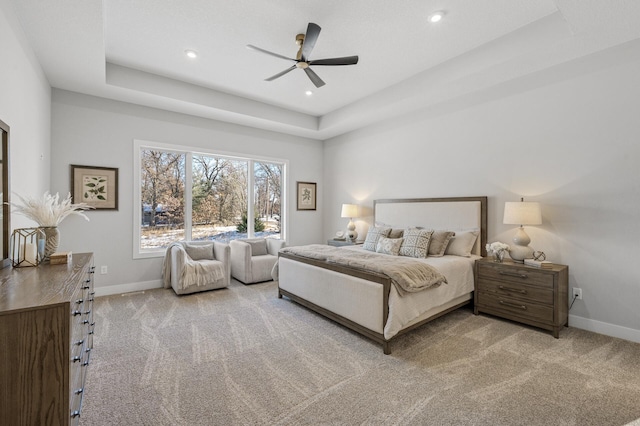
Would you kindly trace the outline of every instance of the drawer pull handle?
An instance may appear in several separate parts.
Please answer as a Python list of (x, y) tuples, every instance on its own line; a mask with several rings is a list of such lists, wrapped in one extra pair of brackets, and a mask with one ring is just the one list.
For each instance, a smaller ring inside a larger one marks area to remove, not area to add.
[(89, 320), (84, 320), (80, 323), (85, 324), (89, 324)]
[(71, 418), (81, 417), (80, 416), (80, 412), (76, 410), (71, 413)]
[(76, 310), (72, 312), (72, 314), (73, 316), (77, 316), (82, 314), (81, 311)]
[(515, 272), (502, 271), (498, 271), (500, 275), (512, 276), (525, 279), (528, 278), (528, 275), (524, 273), (518, 272), (513, 273)]
[(77, 301), (76, 299), (76, 304), (81, 304), (85, 301), (82, 299), (78, 299)]
[(89, 335), (93, 335), (94, 333), (93, 329), (92, 331), (89, 331), (88, 333)]
[(91, 310), (87, 310), (89, 311), (84, 312), (84, 315), (88, 315), (91, 314)]
[(73, 362), (80, 362), (82, 358), (80, 357), (82, 356), (74, 356), (72, 359)]
[(82, 289), (85, 290), (90, 289), (90, 286), (83, 286)]
[(501, 285), (500, 284), (499, 289), (502, 290), (512, 292), (518, 292), (516, 293), (526, 294), (527, 292), (526, 290), (522, 289), (517, 289), (505, 287)]
[(84, 343), (84, 339), (80, 340), (76, 342), (75, 341), (75, 345), (80, 346)]
[(499, 300), (499, 302), (502, 306), (503, 305), (520, 309), (525, 310), (527, 309), (526, 305), (522, 305), (510, 303), (506, 302), (502, 300)]
[(83, 393), (83, 388), (80, 388), (76, 390), (75, 389), (74, 394), (78, 395)]

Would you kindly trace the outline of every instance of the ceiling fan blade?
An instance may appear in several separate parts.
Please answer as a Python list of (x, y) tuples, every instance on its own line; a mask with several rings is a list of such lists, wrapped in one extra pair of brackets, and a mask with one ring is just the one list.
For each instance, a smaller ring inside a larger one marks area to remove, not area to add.
[(308, 68), (304, 68), (304, 70), (307, 75), (314, 85), (318, 88), (319, 88), (325, 85), (325, 83), (314, 71), (307, 67)]
[(316, 60), (308, 61), (309, 65), (324, 65), (328, 66), (345, 65), (354, 65), (358, 63), (358, 56), (347, 56), (349, 57), (332, 58)]
[(302, 61), (306, 62), (309, 56), (315, 45), (321, 30), (321, 27), (314, 23), (309, 23), (305, 37), (302, 47), (301, 58)]
[(285, 70), (268, 78), (265, 79), (265, 81), (272, 81), (288, 73), (294, 69), (296, 68), (296, 64)]
[(249, 44), (249, 45), (246, 46), (248, 49), (255, 50), (269, 55), (283, 59), (292, 61), (296, 61), (295, 59), (291, 58), (272, 52), (266, 50)]

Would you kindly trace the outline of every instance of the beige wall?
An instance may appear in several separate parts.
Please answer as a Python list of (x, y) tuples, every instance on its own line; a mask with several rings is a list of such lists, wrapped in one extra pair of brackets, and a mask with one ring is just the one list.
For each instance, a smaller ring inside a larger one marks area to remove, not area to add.
[[(0, 119), (9, 125), (11, 134), (10, 147), (10, 176), (11, 190), (21, 195), (36, 196), (42, 195), (49, 187), (50, 163), (50, 126), (51, 90), (42, 70), (27, 42), (10, 3), (4, 0), (0, 0)], [(12, 216), (12, 228), (28, 227), (36, 225), (32, 221), (17, 215)]]
[[(583, 288), (583, 301), (577, 301), (570, 312), (572, 325), (640, 341), (640, 272), (636, 260), (640, 238), (640, 118), (640, 60), (631, 60), (627, 54), (619, 63), (598, 64), (593, 73), (583, 69), (581, 75), (554, 79), (552, 75), (540, 76), (548, 82), (524, 91), (521, 85), (510, 91), (500, 87), (461, 108), (443, 107), (418, 112), (333, 139), (325, 142), (325, 233), (327, 238), (347, 224), (339, 215), (341, 202), (358, 202), (370, 207), (375, 198), (458, 196), (489, 196), (489, 241), (510, 242), (515, 230), (513, 226), (502, 224), (504, 201), (518, 201), (521, 196), (542, 204), (543, 226), (527, 227), (534, 248), (545, 252), (550, 260), (569, 265), (569, 286)], [(363, 238), (371, 217), (357, 223)]]
[[(52, 190), (66, 193), (69, 189), (69, 164), (111, 167), (119, 168), (119, 211), (89, 211), (90, 223), (78, 217), (69, 218), (61, 226), (61, 250), (94, 251), (97, 266), (108, 266), (108, 275), (96, 275), (97, 293), (130, 291), (135, 289), (158, 287), (161, 274), (161, 258), (134, 260), (132, 238), (134, 201), (133, 196), (133, 143), (134, 139), (218, 150), (222, 152), (288, 160), (289, 227), (287, 241), (291, 244), (305, 244), (321, 241), (323, 179), (322, 172), (322, 142), (260, 130), (93, 97), (55, 89), (52, 101)], [(295, 211), (295, 185), (296, 181), (318, 182), (319, 200), (317, 211)]]

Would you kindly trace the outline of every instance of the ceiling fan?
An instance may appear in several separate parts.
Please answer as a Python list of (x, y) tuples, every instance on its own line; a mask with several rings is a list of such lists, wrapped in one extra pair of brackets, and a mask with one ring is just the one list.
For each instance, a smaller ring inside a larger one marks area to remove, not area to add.
[(346, 57), (311, 60), (309, 57), (315, 45), (321, 30), (321, 27), (314, 23), (309, 23), (307, 29), (306, 34), (298, 34), (296, 37), (296, 44), (300, 46), (295, 59), (291, 58), (251, 45), (247, 45), (248, 48), (273, 56), (287, 60), (294, 61), (295, 64), (281, 72), (265, 79), (265, 81), (272, 81), (283, 76), (296, 68), (303, 69), (314, 85), (318, 88), (326, 84), (309, 66), (327, 66), (354, 65), (358, 63), (358, 56), (350, 56)]

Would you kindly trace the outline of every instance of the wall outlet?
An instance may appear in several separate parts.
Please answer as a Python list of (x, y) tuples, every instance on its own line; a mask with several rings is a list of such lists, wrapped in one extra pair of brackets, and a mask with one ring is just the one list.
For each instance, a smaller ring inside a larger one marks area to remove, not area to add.
[(108, 267), (106, 265), (102, 265), (104, 266), (101, 266), (101, 274), (107, 274), (108, 272)]
[(573, 287), (572, 290), (572, 297), (575, 298), (577, 297), (577, 299), (582, 300), (582, 289), (580, 288)]

